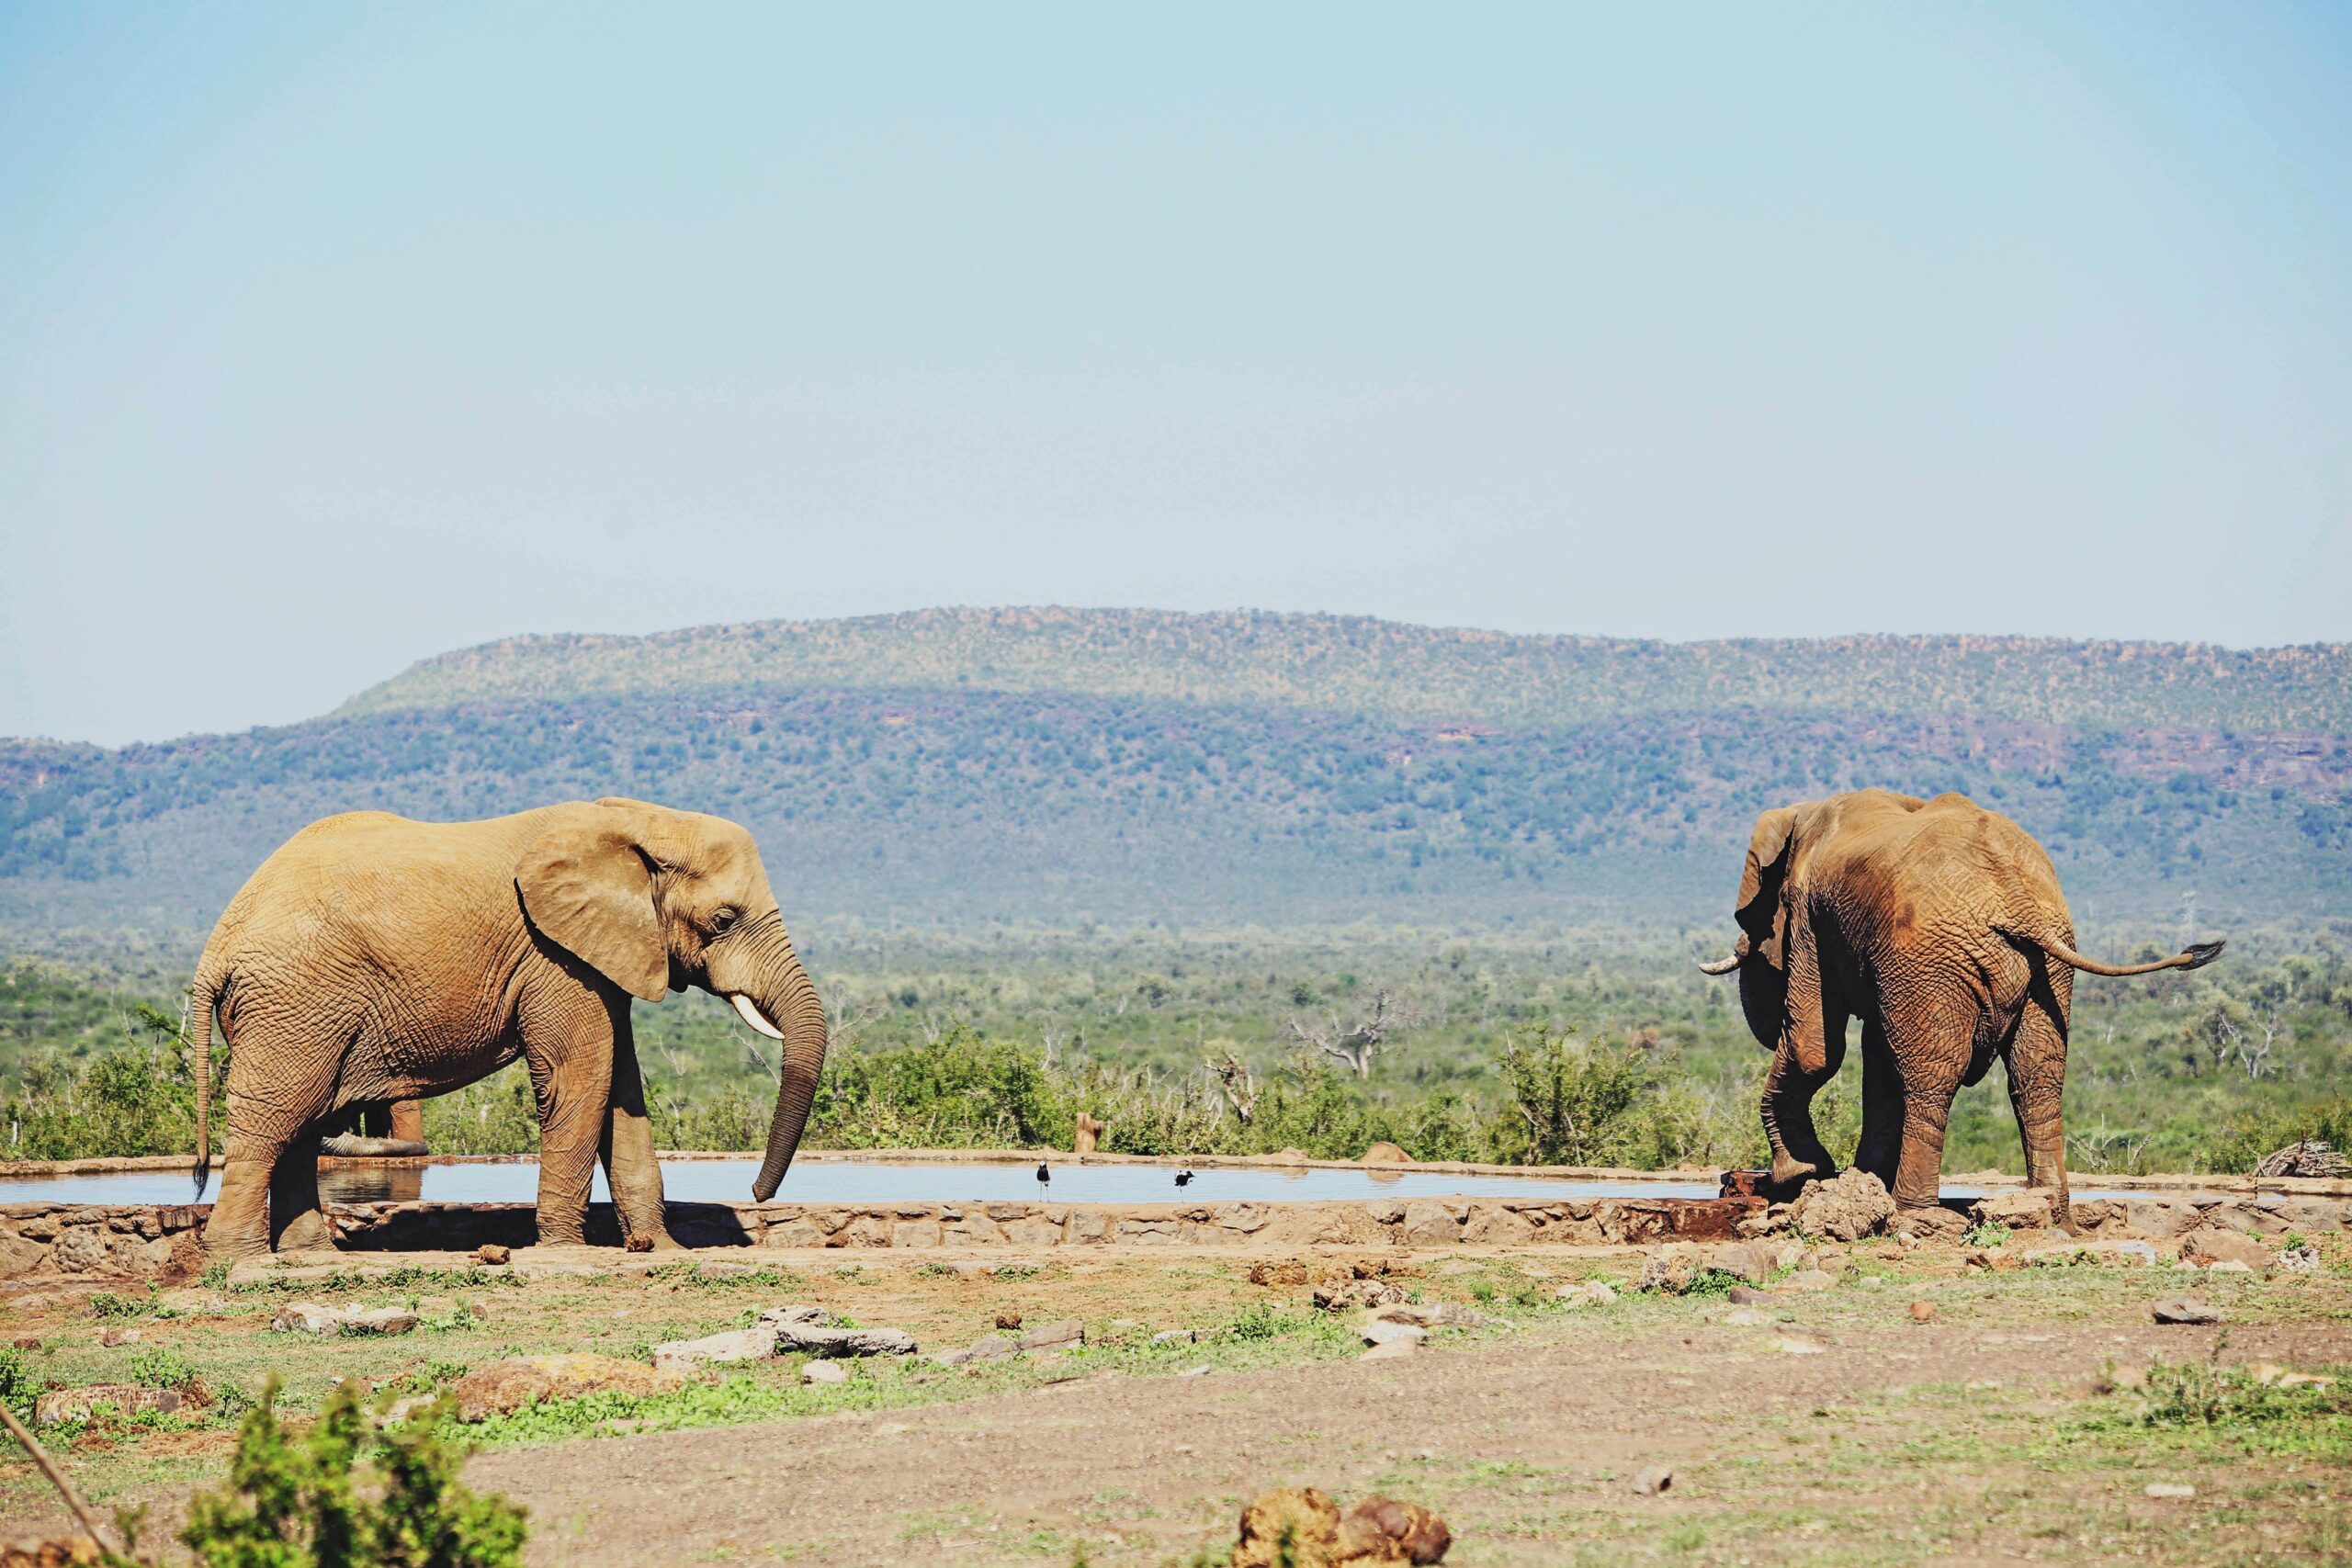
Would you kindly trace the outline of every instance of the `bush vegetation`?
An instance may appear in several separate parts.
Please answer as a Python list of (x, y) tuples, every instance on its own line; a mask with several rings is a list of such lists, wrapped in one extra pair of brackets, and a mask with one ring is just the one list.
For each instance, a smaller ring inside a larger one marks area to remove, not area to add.
[[(1137, 1153), (1257, 1153), (1295, 1146), (1317, 1156), (1351, 1157), (1384, 1138), (1420, 1158), (1624, 1164), (1759, 1164), (1764, 1148), (1755, 1101), (1766, 1058), (1746, 1033), (1732, 983), (1699, 976), (1689, 963), (1697, 943), (1600, 932), (1529, 936), (1365, 932), (1349, 936), (990, 933), (964, 939), (850, 931), (812, 943), (811, 966), (834, 1011), (836, 1041), (808, 1133), (808, 1147), (1069, 1145), (1080, 1110), (1110, 1122), (1105, 1148)], [(2238, 932), (2224, 961), (2193, 975), (2079, 983), (2067, 1095), (2070, 1162), (2078, 1172), (2239, 1168), (2301, 1135), (2352, 1146), (2352, 932)], [(21, 1158), (186, 1153), (192, 1147), (193, 1084), (165, 971), (113, 981), (45, 963), (0, 969), (0, 1153)], [(634, 1010), (657, 1142), (673, 1148), (757, 1148), (773, 1106), (773, 1058), (721, 1003), (695, 995)], [(538, 1122), (526, 1075), (517, 1067), (426, 1104), (428, 1139), (442, 1153), (523, 1153), (536, 1146)], [(1294, 1016), (1352, 1015), (1380, 987), (1414, 999), (1421, 1021), (1359, 1082), (1286, 1037)], [(2018, 1143), (1999, 1069), (1956, 1105), (1946, 1169), (2019, 1168)], [(1831, 1147), (1849, 1149), (1859, 1130), (1860, 1053), (1815, 1103)], [(2164, 944), (2112, 933), (2103, 949), (2126, 957)], [(215, 1036), (215, 1093), (226, 1080), (225, 1045)]]
[(343, 1382), (329, 1396), (316, 1422), (297, 1432), (277, 1416), (275, 1379), (243, 1422), (226, 1487), (192, 1497), (181, 1539), (204, 1568), (503, 1568), (517, 1562), (528, 1529), (523, 1509), (499, 1496), (474, 1494), (458, 1479), (465, 1452), (430, 1409), (380, 1427), (361, 1404), (357, 1382)]

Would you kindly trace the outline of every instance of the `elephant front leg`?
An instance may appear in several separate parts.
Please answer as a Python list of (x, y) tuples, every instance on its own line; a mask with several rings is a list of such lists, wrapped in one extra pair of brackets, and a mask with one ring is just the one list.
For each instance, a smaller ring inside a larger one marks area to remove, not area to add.
[(626, 1245), (668, 1250), (678, 1247), (667, 1232), (662, 1175), (645, 1108), (641, 1075), (627, 1018), (617, 1020), (611, 1087), (600, 1152)]
[(526, 1053), (542, 1126), (537, 1209), (537, 1238), (542, 1245), (584, 1246), (586, 1220), (608, 1097), (611, 1060), (607, 1051), (566, 1049), (559, 1055), (535, 1053), (526, 1042)]
[(1797, 1052), (1785, 1043), (1776, 1053), (1763, 1089), (1760, 1113), (1773, 1156), (1771, 1173), (1774, 1183), (1785, 1189), (1813, 1179), (1827, 1179), (1837, 1173), (1834, 1160), (1819, 1138), (1809, 1111), (1814, 1097), (1834, 1074), (1842, 1055), (1817, 1058), (1809, 1067)]

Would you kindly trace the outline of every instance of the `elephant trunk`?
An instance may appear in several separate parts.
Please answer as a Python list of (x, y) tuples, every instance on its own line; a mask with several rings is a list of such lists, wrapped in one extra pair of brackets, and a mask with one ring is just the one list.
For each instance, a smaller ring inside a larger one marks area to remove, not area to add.
[(356, 1134), (339, 1134), (322, 1139), (321, 1154), (337, 1157), (419, 1157), (428, 1154), (428, 1145), (422, 1140), (373, 1136)]
[(738, 991), (730, 998), (746, 1021), (781, 1042), (778, 1092), (761, 1168), (752, 1186), (755, 1201), (770, 1200), (788, 1169), (804, 1132), (828, 1048), (828, 1027), (820, 999), (796, 954), (779, 932), (776, 941), (782, 951), (759, 966), (760, 980), (757, 994)]

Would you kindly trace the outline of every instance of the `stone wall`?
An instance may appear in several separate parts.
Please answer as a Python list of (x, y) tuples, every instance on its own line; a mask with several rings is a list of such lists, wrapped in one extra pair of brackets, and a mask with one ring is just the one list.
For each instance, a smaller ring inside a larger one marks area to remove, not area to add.
[[(1739, 1220), (1766, 1207), (1759, 1198), (1512, 1200), (1451, 1198), (1303, 1202), (1187, 1202), (1125, 1205), (1026, 1202), (839, 1204), (673, 1202), (666, 1211), (673, 1237), (688, 1247), (882, 1248), (1207, 1247), (1274, 1250), (1323, 1246), (1420, 1248), (1499, 1245), (1645, 1246), (1666, 1241), (1732, 1239)], [(189, 1278), (202, 1269), (200, 1230), (209, 1205), (110, 1206), (38, 1203), (0, 1204), (0, 1279), (75, 1277), (136, 1280)], [(2168, 1237), (2203, 1227), (2264, 1235), (2342, 1230), (2352, 1216), (2352, 1199), (2182, 1193), (2175, 1196), (2081, 1201), (2074, 1205), (2073, 1228), (2080, 1234)], [(469, 1251), (487, 1242), (524, 1247), (537, 1240), (532, 1204), (402, 1202), (328, 1204), (345, 1248), (355, 1251)], [(621, 1239), (610, 1204), (593, 1206), (587, 1233), (591, 1244), (616, 1247)]]

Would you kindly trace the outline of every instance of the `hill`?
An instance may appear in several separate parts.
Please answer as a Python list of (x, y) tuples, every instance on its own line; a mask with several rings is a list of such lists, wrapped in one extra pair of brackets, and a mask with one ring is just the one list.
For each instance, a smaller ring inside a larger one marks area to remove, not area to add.
[(2201, 918), (2273, 920), (2352, 913), (2352, 706), (2344, 647), (2264, 650), (1951, 637), (1672, 645), (1434, 630), (1334, 616), (1052, 611), (944, 611), (854, 621), (706, 628), (655, 637), (522, 638), (433, 659), (306, 724), (119, 749), (0, 741), (0, 920), (20, 931), (61, 926), (202, 928), (256, 862), (307, 819), (364, 807), (439, 818), (481, 816), (566, 797), (622, 793), (730, 815), (753, 828), (795, 919), (875, 923), (1515, 924), (1610, 919), (1718, 924), (1750, 819), (1764, 806), (1872, 783), (1925, 794), (1958, 788), (2012, 814), (2048, 842), (2075, 900), (2162, 919), (2193, 895)]
[(2267, 732), (2352, 733), (2352, 648), (2335, 644), (2245, 651), (2206, 646), (1975, 637), (1878, 637), (1677, 643), (1424, 627), (1361, 617), (1243, 612), (1040, 609), (944, 609), (823, 622), (771, 622), (695, 628), (646, 637), (521, 637), (433, 658), (345, 703), (337, 717), (488, 700), (737, 689), (969, 689), (1026, 693), (1085, 693), (1139, 701), (1341, 712), (1393, 719), (1556, 725), (1643, 712), (1727, 709), (1944, 715), (2060, 725), (2234, 728)]

